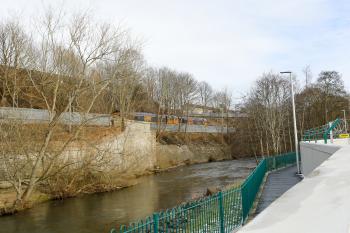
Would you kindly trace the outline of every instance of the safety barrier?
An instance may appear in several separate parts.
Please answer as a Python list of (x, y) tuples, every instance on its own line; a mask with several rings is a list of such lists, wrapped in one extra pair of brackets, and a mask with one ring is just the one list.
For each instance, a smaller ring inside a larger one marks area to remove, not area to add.
[(112, 229), (109, 233), (149, 233), (178, 232), (201, 232), (205, 233), (214, 232), (227, 233), (243, 225), (248, 218), (267, 172), (295, 164), (295, 152), (289, 153), (262, 159), (258, 165), (240, 186), (224, 191), (219, 192), (211, 196), (187, 203), (165, 211), (155, 213), (150, 217), (128, 226), (121, 226), (119, 231)]
[(307, 142), (313, 141), (317, 142), (319, 140), (324, 140), (324, 143), (327, 144), (329, 139), (337, 138), (340, 135), (348, 132), (348, 126), (349, 126), (348, 122), (342, 119), (337, 118), (335, 121), (330, 122), (327, 124), (319, 127), (306, 130), (303, 134), (302, 139), (304, 141), (309, 141)]
[[(39, 123), (50, 123), (50, 114), (48, 110), (42, 109), (20, 108), (0, 107), (0, 122), (18, 121), (19, 122), (28, 124)], [(112, 122), (112, 116), (108, 114), (85, 113), (75, 112), (65, 112), (60, 115), (59, 122), (63, 124), (79, 125), (83, 124), (89, 126), (111, 126)]]

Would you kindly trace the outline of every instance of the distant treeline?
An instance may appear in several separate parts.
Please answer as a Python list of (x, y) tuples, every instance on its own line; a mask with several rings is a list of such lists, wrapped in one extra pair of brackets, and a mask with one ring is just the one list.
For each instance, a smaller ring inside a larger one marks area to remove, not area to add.
[[(248, 118), (241, 119), (238, 124), (237, 130), (231, 143), (235, 149), (234, 152), (240, 154), (271, 155), (295, 150), (294, 145), (294, 137), (290, 85), (288, 78), (276, 73), (270, 72), (262, 75), (256, 82), (249, 93), (245, 96), (245, 100), (241, 106), (241, 111), (247, 114)], [(343, 118), (343, 111), (344, 109), (349, 117), (349, 110), (350, 98), (344, 87), (344, 83), (340, 74), (336, 71), (322, 71), (313, 83), (310, 67), (304, 68), (305, 80), (301, 83), (294, 77), (294, 84), (297, 88), (295, 97), (298, 133), (299, 139), (302, 133), (307, 129), (323, 125), (338, 118)]]

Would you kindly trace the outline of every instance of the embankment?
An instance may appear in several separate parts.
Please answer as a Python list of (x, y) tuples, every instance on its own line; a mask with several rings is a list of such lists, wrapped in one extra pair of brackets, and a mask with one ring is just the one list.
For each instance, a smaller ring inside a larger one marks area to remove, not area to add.
[[(54, 182), (42, 183), (36, 187), (36, 191), (26, 208), (40, 202), (55, 198), (61, 198), (70, 197), (82, 194), (108, 191), (133, 185), (137, 183), (137, 178), (141, 176), (151, 174), (156, 171), (163, 170), (180, 165), (200, 163), (231, 159), (229, 147), (223, 143), (215, 136), (200, 138), (193, 140), (188, 140), (188, 135), (186, 135), (186, 140), (179, 140), (179, 136), (171, 136), (172, 142), (159, 143), (156, 139), (156, 132), (152, 131), (149, 124), (140, 122), (128, 122), (126, 129), (122, 132), (106, 135), (90, 144), (72, 145), (65, 151), (61, 157), (62, 163), (70, 163), (73, 161), (76, 166), (56, 177)], [(2, 186), (6, 188), (0, 188), (0, 213), (6, 213), (6, 205), (8, 208), (15, 199), (15, 192), (8, 188), (6, 184)], [(92, 164), (87, 171), (79, 172), (84, 169), (83, 165), (86, 164), (86, 160)], [(89, 187), (83, 191), (78, 192), (75, 190), (81, 190), (84, 186)], [(0, 180), (2, 184), (7, 182)], [(78, 167), (82, 164), (82, 168)], [(90, 159), (95, 156), (96, 158)]]
[(197, 135), (188, 137), (184, 140), (184, 135), (171, 134), (167, 136), (167, 142), (157, 142), (155, 131), (151, 130), (150, 124), (139, 122), (129, 122), (124, 132), (117, 136), (110, 137), (102, 142), (102, 147), (108, 149), (111, 157), (111, 162), (108, 171), (113, 173), (134, 176), (139, 176), (151, 173), (156, 170), (162, 170), (177, 166), (188, 164), (202, 163), (207, 162), (225, 160), (231, 159), (230, 149), (228, 145), (220, 141), (217, 136), (212, 136), (203, 138)]

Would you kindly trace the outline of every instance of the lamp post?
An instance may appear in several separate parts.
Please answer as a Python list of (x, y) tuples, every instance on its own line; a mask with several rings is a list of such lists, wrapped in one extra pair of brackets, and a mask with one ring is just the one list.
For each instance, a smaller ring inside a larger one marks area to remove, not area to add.
[(291, 94), (292, 99), (293, 117), (294, 132), (295, 140), (295, 146), (296, 156), (297, 170), (297, 174), (301, 174), (300, 166), (299, 161), (298, 141), (297, 127), (296, 120), (295, 100), (294, 93), (294, 86), (292, 80), (292, 72), (290, 71), (286, 71), (282, 72), (279, 73), (283, 74), (289, 74), (290, 78)]
[(349, 133), (348, 132), (347, 123), (346, 114), (346, 110), (342, 110), (344, 118), (345, 130), (345, 134)]

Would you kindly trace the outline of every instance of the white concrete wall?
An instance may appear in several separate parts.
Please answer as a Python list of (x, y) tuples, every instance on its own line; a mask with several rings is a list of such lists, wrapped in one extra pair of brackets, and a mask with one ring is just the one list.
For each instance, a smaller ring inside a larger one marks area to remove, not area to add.
[(326, 160), (333, 154), (342, 147), (339, 145), (329, 144), (325, 145), (320, 143), (315, 143), (301, 142), (300, 145), (301, 163), (301, 167), (303, 175), (306, 176), (308, 175), (316, 168)]
[(106, 150), (110, 157), (109, 168), (113, 170), (111, 171), (118, 172), (136, 174), (142, 174), (148, 171), (152, 171), (156, 166), (157, 162), (156, 153), (156, 137), (155, 133), (150, 129), (150, 125), (148, 123), (128, 121), (125, 131), (120, 134), (116, 136), (113, 136), (108, 139), (106, 139), (99, 145), (99, 149)]

